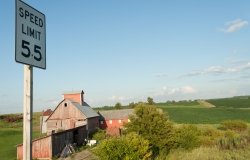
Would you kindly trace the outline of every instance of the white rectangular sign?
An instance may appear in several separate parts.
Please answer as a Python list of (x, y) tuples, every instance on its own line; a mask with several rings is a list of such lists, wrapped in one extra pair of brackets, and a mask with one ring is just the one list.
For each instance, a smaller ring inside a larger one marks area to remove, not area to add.
[(32, 7), (25, 3), (20, 0), (16, 0), (16, 30), (15, 51), (15, 58), (16, 62), (25, 64), (33, 66), (44, 69), (46, 69), (46, 30), (45, 15)]

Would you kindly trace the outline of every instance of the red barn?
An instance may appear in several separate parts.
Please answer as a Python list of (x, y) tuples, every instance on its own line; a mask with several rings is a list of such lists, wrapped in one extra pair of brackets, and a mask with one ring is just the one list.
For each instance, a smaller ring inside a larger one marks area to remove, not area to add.
[(129, 115), (132, 114), (133, 114), (133, 109), (123, 109), (119, 110), (115, 110), (101, 111), (98, 113), (101, 115), (100, 122), (100, 127), (101, 129), (105, 129), (108, 134), (113, 135), (117, 135), (115, 136), (121, 135), (121, 129), (123, 128), (124, 124), (129, 122)]

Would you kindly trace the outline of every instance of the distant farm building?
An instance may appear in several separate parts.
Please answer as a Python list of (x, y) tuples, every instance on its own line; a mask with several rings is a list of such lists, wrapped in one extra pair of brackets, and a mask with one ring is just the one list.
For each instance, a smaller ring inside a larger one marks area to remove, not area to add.
[(40, 129), (41, 133), (47, 133), (47, 125), (46, 121), (48, 118), (48, 117), (54, 112), (50, 109), (47, 110), (42, 112), (42, 115), (40, 117), (40, 126), (41, 128)]
[(114, 110), (100, 111), (99, 113), (101, 117), (100, 118), (100, 128), (106, 130), (107, 134), (112, 135), (117, 135), (115, 136), (121, 135), (121, 131), (123, 128), (124, 124), (130, 122), (129, 117), (129, 115), (133, 114), (133, 109), (122, 109), (120, 110)]

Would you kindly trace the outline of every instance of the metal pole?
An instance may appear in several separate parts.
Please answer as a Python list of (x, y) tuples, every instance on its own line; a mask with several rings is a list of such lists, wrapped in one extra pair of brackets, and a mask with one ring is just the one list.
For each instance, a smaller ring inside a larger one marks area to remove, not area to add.
[(32, 125), (33, 107), (33, 67), (29, 65), (24, 65), (24, 93), (23, 120), (23, 160), (32, 160)]

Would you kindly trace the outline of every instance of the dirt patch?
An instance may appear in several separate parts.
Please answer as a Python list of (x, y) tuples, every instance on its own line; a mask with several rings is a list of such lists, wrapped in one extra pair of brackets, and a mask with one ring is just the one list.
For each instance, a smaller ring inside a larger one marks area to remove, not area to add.
[(204, 100), (198, 100), (198, 103), (206, 108), (212, 108), (216, 107), (216, 106)]

